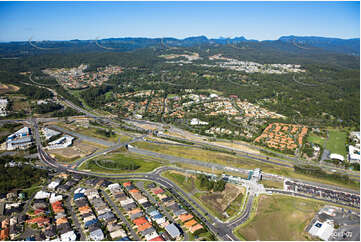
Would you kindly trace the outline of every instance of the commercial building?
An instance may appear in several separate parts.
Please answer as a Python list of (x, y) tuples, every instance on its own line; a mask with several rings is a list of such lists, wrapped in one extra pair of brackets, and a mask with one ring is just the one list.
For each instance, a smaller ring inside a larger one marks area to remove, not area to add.
[(31, 146), (32, 142), (32, 137), (30, 132), (30, 128), (26, 127), (23, 127), (23, 128), (19, 130), (13, 134), (9, 135), (6, 140), (7, 150), (24, 149), (25, 149)]
[(68, 147), (73, 144), (72, 143), (74, 137), (68, 135), (64, 135), (64, 136), (54, 141), (50, 142), (47, 148), (48, 149), (59, 149)]
[(45, 126), (42, 130), (43, 135), (44, 135), (46, 140), (49, 140), (51, 137), (56, 136), (60, 134), (60, 132), (50, 129), (46, 127)]
[(333, 234), (334, 228), (333, 224), (329, 221), (322, 222), (318, 221), (316, 221), (312, 226), (309, 232), (312, 236), (318, 237), (323, 240), (326, 241), (328, 241), (331, 235)]

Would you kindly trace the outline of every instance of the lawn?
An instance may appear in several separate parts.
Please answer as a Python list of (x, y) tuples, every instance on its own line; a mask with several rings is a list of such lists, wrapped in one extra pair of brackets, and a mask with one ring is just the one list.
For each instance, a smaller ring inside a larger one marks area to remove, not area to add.
[(331, 153), (335, 153), (343, 155), (346, 159), (346, 144), (347, 134), (346, 132), (335, 129), (329, 129), (328, 131), (329, 137), (327, 142), (326, 149), (330, 150)]
[[(162, 163), (151, 158), (149, 158), (124, 152), (120, 153), (113, 153), (110, 155), (106, 155), (100, 156), (86, 162), (80, 166), (80, 170), (90, 170), (94, 172), (103, 172), (116, 174), (119, 173), (123, 173), (136, 172), (136, 173), (153, 171), (154, 169), (163, 165)], [(95, 161), (100, 161), (102, 160), (108, 160), (113, 161), (112, 165), (108, 167), (104, 166), (102, 167), (97, 164), (105, 165), (103, 163), (98, 163)], [(125, 169), (127, 167), (130, 169)]]
[(309, 135), (307, 139), (308, 142), (312, 142), (312, 143), (320, 145), (322, 147), (323, 147), (325, 139), (324, 137), (319, 136), (312, 133), (312, 134)]
[(268, 196), (262, 195), (259, 200), (258, 207), (255, 217), (243, 226), (240, 227), (236, 232), (236, 234), (240, 234), (245, 240), (278, 240), (282, 241), (293, 240), (308, 240), (308, 235), (304, 230), (313, 217), (325, 203), (317, 201), (291, 197), (290, 196), (276, 195)]

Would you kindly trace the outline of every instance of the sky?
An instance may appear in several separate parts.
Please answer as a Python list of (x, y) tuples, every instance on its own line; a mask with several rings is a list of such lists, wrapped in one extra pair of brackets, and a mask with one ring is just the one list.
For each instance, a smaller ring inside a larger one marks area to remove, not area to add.
[(35, 41), (46, 40), (97, 39), (116, 37), (148, 37), (152, 38), (161, 37), (170, 37), (181, 38), (204, 35), (210, 38), (243, 36), (248, 39), (267, 40), (274, 40), (286, 35), (331, 37), (342, 38), (360, 38), (360, 2), (0, 2), (0, 41), (22, 41), (30, 39)]

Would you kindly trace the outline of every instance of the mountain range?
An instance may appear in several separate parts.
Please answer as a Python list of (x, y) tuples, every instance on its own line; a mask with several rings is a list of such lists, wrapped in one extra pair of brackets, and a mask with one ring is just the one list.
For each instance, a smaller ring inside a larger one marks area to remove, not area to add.
[(6, 42), (0, 43), (0, 57), (15, 57), (25, 55), (35, 55), (52, 52), (55, 53), (82, 52), (89, 52), (109, 50), (116, 51), (130, 51), (141, 48), (147, 48), (151, 47), (155, 48), (172, 47), (189, 47), (203, 45), (227, 45), (236, 46), (243, 43), (257, 43), (262, 46), (273, 45), (282, 46), (284, 43), (284, 48), (289, 48), (290, 44), (301, 50), (320, 50), (328, 52), (356, 56), (360, 56), (360, 38), (348, 39), (331, 38), (311, 36), (312, 37), (292, 36), (283, 36), (276, 40), (267, 40), (263, 41), (253, 40), (249, 40), (242, 36), (233, 38), (212, 38), (210, 39), (205, 36), (197, 36), (182, 39), (170, 38), (135, 38), (131, 37), (121, 38), (110, 38), (98, 40), (83, 40), (53, 41), (32, 41)]

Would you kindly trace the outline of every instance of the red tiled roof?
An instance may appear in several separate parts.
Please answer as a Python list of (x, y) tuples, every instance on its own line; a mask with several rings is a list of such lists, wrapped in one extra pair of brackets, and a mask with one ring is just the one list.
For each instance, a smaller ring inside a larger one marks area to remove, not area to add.
[(138, 218), (134, 220), (133, 219), (133, 223), (137, 225), (138, 226), (144, 224), (148, 222), (145, 217), (142, 217)]
[(163, 237), (159, 236), (157, 237), (156, 237), (148, 241), (164, 241)]

